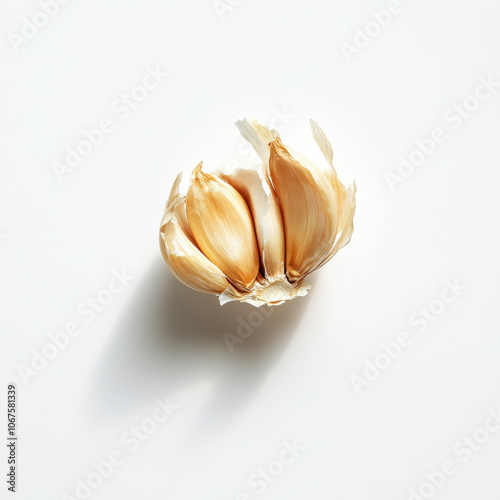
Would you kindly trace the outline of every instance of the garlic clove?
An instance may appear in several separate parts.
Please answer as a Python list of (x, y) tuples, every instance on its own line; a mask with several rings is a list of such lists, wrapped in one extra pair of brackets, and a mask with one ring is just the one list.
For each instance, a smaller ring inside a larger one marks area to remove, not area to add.
[(221, 270), (210, 261), (195, 245), (192, 238), (184, 230), (187, 222), (185, 201), (185, 197), (177, 194), (173, 199), (169, 199), (169, 207), (165, 210), (160, 229), (160, 246), (163, 257), (174, 276), (180, 281), (189, 287), (202, 292), (214, 294), (220, 294), (227, 288), (229, 284)]
[(314, 269), (318, 263), (325, 259), (334, 245), (337, 225), (336, 208), (336, 198), (332, 187), (326, 175), (308, 160), (286, 148), (277, 137), (270, 144), (269, 174), (280, 205), (284, 224), (286, 248), (286, 268), (288, 279), (293, 282), (303, 277)]
[(257, 277), (260, 263), (254, 225), (250, 211), (243, 197), (229, 184), (216, 176), (202, 171), (202, 162), (193, 171), (186, 201), (188, 223), (197, 245), (206, 257), (221, 270), (231, 282), (245, 290), (251, 288)]
[(266, 179), (262, 166), (251, 168), (239, 168), (229, 173), (221, 173), (220, 177), (238, 191), (247, 203), (254, 221), (262, 268), (261, 271), (266, 279), (272, 282), (284, 276), (285, 268), (285, 242), (281, 212), (274, 191)]

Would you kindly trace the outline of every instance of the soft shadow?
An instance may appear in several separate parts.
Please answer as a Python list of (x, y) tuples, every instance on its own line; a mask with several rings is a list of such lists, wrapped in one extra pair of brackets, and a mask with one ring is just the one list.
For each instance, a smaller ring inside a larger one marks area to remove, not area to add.
[[(220, 307), (216, 296), (199, 293), (186, 287), (173, 278), (159, 257), (146, 274), (134, 295), (125, 314), (94, 371), (89, 412), (103, 424), (112, 424), (116, 415), (126, 413), (134, 408), (151, 405), (157, 397), (169, 396), (174, 403), (177, 393), (195, 383), (206, 380), (214, 382), (214, 390), (205, 407), (195, 420), (192, 436), (202, 436), (208, 433), (213, 437), (227, 429), (251, 401), (270, 370), (286, 349), (310, 300), (309, 296), (299, 298), (274, 308), (263, 307), (258, 309), (247, 304), (230, 303)], [(263, 317), (262, 324), (241, 344), (236, 344), (231, 355), (222, 335), (226, 332), (235, 335), (241, 318), (246, 321), (254, 311), (268, 312), (271, 308), (273, 313), (266, 318), (262, 313), (250, 317), (254, 322)]]

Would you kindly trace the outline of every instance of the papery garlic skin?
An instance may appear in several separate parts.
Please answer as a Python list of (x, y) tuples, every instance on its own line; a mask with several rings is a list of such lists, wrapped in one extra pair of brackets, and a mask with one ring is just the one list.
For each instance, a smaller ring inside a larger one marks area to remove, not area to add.
[(174, 276), (189, 287), (204, 292), (218, 295), (221, 305), (230, 301), (246, 302), (258, 307), (262, 305), (279, 305), (298, 296), (305, 296), (310, 286), (304, 282), (304, 278), (330, 260), (336, 252), (350, 241), (353, 231), (356, 187), (354, 183), (347, 188), (340, 182), (333, 166), (333, 152), (330, 143), (316, 122), (310, 121), (314, 138), (328, 162), (328, 167), (323, 171), (306, 158), (292, 151), (282, 143), (278, 133), (253, 120), (246, 119), (235, 123), (242, 135), (254, 148), (263, 163), (253, 168), (242, 168), (214, 173), (203, 172), (201, 163), (194, 169), (186, 197), (179, 193), (180, 175), (177, 177), (167, 202), (160, 229), (160, 245), (163, 256)]

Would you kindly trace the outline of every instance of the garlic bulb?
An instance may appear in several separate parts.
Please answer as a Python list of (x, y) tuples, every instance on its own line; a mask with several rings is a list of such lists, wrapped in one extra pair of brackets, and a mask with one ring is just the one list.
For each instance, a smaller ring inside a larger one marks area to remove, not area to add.
[(356, 187), (354, 182), (347, 189), (339, 180), (332, 163), (333, 155), (331, 144), (316, 122), (310, 120), (313, 136), (329, 165), (322, 171), (307, 159), (283, 145), (278, 133), (252, 120), (245, 120), (235, 123), (243, 137), (253, 146), (262, 163), (252, 168), (237, 168), (230, 172), (208, 173), (202, 170), (202, 162), (193, 170), (187, 194), (180, 194), (181, 174), (177, 176), (166, 205), (160, 228), (160, 245), (163, 256), (173, 275), (184, 284), (198, 291), (218, 295), (221, 305), (230, 301), (247, 302), (255, 306), (281, 304), (287, 300), (306, 295), (310, 286), (304, 282), (304, 278), (330, 260), (338, 250), (348, 243), (352, 235)]

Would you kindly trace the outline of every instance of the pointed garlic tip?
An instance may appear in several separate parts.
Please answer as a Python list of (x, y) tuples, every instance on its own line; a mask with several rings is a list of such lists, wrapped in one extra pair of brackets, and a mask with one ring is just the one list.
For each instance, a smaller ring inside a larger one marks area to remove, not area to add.
[(336, 227), (335, 201), (331, 187), (326, 176), (314, 165), (301, 160), (281, 143), (280, 139), (275, 139), (270, 145), (269, 173), (280, 204), (284, 222), (286, 249), (286, 267), (288, 279), (293, 282), (309, 273), (328, 253), (334, 243)]
[(235, 124), (244, 139), (250, 143), (264, 164), (267, 165), (269, 160), (269, 143), (276, 138), (279, 138), (279, 134), (276, 130), (267, 128), (266, 126), (262, 125), (255, 119), (246, 119), (238, 120)]
[(186, 201), (188, 222), (197, 245), (206, 257), (218, 267), (230, 281), (243, 289), (249, 289), (254, 283), (259, 271), (259, 255), (255, 233), (254, 225), (250, 211), (244, 199), (233, 187), (216, 176), (202, 171), (201, 162), (193, 171)]
[(172, 273), (178, 280), (189, 287), (202, 292), (214, 294), (220, 294), (228, 287), (228, 283), (222, 271), (203, 255), (193, 242), (187, 226), (186, 210), (184, 197), (178, 195), (171, 203), (164, 216), (160, 230), (160, 246), (163, 257)]
[(179, 193), (179, 189), (182, 181), (182, 172), (179, 172), (176, 177), (173, 186), (172, 184), (172, 188), (170, 191), (170, 195), (168, 198), (166, 205), (167, 207), (171, 205), (175, 198)]

